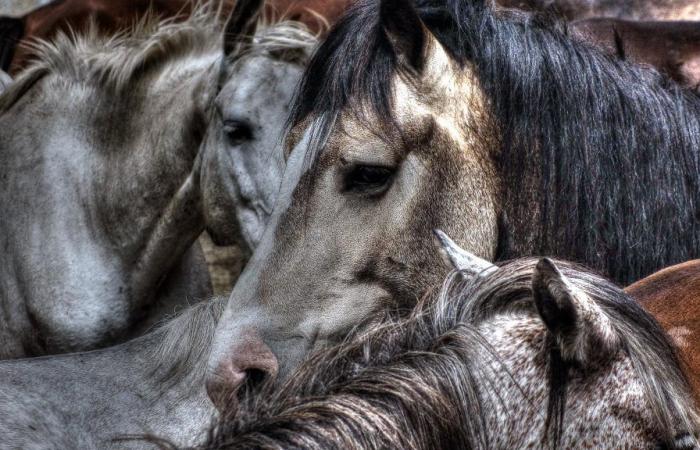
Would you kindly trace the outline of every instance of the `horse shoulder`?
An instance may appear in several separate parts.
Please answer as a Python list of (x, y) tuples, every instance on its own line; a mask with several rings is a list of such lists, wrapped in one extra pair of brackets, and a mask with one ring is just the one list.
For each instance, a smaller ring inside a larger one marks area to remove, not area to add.
[(696, 350), (700, 345), (700, 260), (694, 260), (663, 269), (627, 287), (624, 291), (641, 303), (643, 307), (657, 319), (679, 348), (681, 356), (687, 365), (688, 373), (697, 400), (700, 401), (700, 355)]
[(599, 47), (605, 52), (637, 63), (652, 66), (684, 86), (696, 88), (700, 85), (700, 22), (685, 21), (681, 22), (643, 21), (633, 21), (610, 18), (596, 18), (576, 21), (571, 24), (571, 28), (577, 37)]

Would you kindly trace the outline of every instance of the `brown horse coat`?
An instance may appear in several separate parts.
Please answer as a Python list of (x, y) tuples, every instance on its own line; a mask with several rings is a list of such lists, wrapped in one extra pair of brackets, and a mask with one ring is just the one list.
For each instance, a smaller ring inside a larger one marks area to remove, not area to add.
[(551, 11), (562, 15), (570, 21), (596, 17), (613, 17), (622, 19), (643, 20), (700, 20), (700, 2), (695, 0), (560, 0), (496, 0), (495, 3), (503, 7), (534, 11)]
[(686, 363), (688, 375), (695, 394), (696, 401), (700, 402), (700, 342), (700, 260), (693, 260), (664, 269), (641, 280), (625, 288), (625, 292), (640, 302), (659, 322), (673, 339), (680, 349), (680, 353)]
[(573, 31), (583, 39), (600, 47), (609, 53), (637, 63), (646, 64), (656, 68), (681, 84), (694, 88), (700, 86), (700, 22), (683, 21), (679, 22), (647, 21), (633, 21), (608, 18), (578, 20), (571, 25)]

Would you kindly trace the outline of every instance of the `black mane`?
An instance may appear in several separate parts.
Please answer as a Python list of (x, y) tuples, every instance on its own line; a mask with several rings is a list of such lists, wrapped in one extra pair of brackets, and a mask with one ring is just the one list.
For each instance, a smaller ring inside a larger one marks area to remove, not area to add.
[[(662, 267), (700, 256), (700, 100), (696, 95), (677, 86), (656, 72), (615, 59), (569, 37), (564, 26), (534, 16), (497, 14), (480, 1), (454, 0), (418, 0), (415, 6), (423, 21), (456, 61), (473, 65), (500, 133), (501, 155), (498, 163), (505, 186), (499, 255), (501, 259), (533, 254), (554, 255), (593, 266), (620, 282), (632, 282)], [(361, 119), (368, 110), (389, 125), (393, 124), (391, 98), (393, 75), (403, 70), (382, 27), (379, 1), (371, 0), (358, 4), (337, 24), (308, 67), (289, 122), (293, 126), (312, 116), (320, 118), (319, 136), (324, 136), (343, 109), (352, 108)]]

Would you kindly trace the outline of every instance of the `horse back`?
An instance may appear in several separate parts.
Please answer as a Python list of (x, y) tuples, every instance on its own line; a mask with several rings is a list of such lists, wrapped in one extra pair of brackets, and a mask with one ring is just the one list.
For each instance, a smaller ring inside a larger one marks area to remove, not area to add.
[(651, 65), (681, 84), (692, 87), (700, 86), (700, 22), (692, 21), (633, 21), (608, 18), (597, 18), (577, 21), (572, 24), (573, 31), (586, 41), (593, 43), (609, 53), (637, 63)]
[(700, 404), (700, 355), (696, 349), (700, 348), (700, 258), (667, 268), (653, 274), (627, 287), (625, 291), (642, 304), (642, 306), (656, 318), (677, 345), (688, 369), (688, 374), (695, 393), (696, 401)]

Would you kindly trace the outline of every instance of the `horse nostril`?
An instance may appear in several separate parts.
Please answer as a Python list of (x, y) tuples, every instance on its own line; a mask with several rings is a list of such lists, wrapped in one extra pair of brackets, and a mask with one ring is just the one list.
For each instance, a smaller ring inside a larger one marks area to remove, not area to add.
[(235, 394), (239, 403), (252, 396), (258, 395), (262, 390), (263, 386), (273, 378), (273, 374), (269, 373), (262, 369), (254, 368), (244, 370), (245, 378), (242, 385), (237, 390)]
[(270, 374), (266, 373), (264, 370), (252, 368), (245, 371), (246, 377), (245, 383), (247, 387), (254, 389), (259, 388), (263, 384), (270, 378)]
[(259, 391), (266, 381), (275, 378), (278, 372), (278, 363), (276, 357), (254, 329), (246, 329), (241, 331), (233, 345), (207, 379), (206, 384), (207, 393), (214, 404), (220, 411), (235, 409), (237, 405), (237, 401), (249, 394)]

